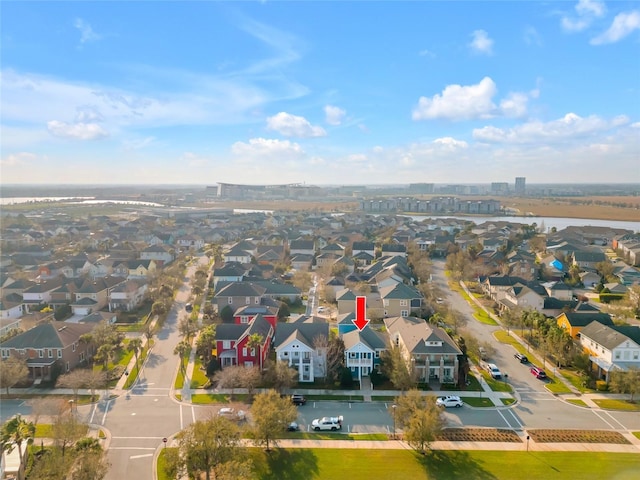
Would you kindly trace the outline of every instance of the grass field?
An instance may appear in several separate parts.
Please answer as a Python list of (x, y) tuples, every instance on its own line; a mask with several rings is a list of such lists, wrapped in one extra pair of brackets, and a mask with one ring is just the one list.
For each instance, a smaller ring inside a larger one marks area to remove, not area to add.
[(607, 409), (615, 410), (632, 411), (640, 411), (640, 402), (636, 399), (634, 403), (632, 403), (626, 400), (608, 399), (594, 399), (594, 401), (600, 408)]
[[(594, 452), (526, 452), (494, 451), (440, 451), (430, 452), (423, 456), (412, 451), (400, 450), (326, 449), (276, 449), (267, 454), (262, 449), (250, 449), (249, 454), (254, 466), (255, 480), (334, 480), (348, 476), (350, 480), (384, 480), (388, 479), (437, 480), (462, 479), (485, 480), (562, 480), (566, 479), (595, 480), (635, 480), (638, 475), (638, 454), (618, 454)], [(158, 479), (169, 480), (162, 468), (165, 452), (161, 451), (158, 461)]]
[(577, 406), (583, 407), (587, 407), (587, 405), (583, 400), (579, 399), (566, 399), (567, 402)]
[(205, 371), (202, 367), (202, 360), (197, 356), (196, 356), (192, 375), (190, 388), (195, 389), (204, 387), (208, 382), (209, 384), (209, 379), (206, 375)]
[[(230, 394), (193, 394), (191, 398), (192, 403), (197, 404), (227, 403), (231, 403)], [(248, 398), (248, 394), (233, 394), (233, 401), (244, 402)]]

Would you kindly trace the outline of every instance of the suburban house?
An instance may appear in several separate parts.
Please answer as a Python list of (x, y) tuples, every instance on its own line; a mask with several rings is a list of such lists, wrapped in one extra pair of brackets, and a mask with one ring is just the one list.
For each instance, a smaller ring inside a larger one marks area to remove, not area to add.
[(329, 337), (329, 323), (285, 323), (279, 325), (275, 336), (274, 345), (277, 361), (287, 362), (289, 366), (298, 370), (298, 382), (313, 382), (317, 378), (322, 378), (326, 376), (326, 349), (320, 345), (325, 344)]
[(313, 240), (296, 239), (291, 241), (289, 247), (289, 253), (291, 257), (293, 257), (298, 254), (314, 256), (315, 252), (315, 244)]
[(3, 360), (13, 355), (26, 360), (29, 370), (29, 378), (37, 383), (53, 380), (56, 373), (65, 373), (86, 362), (94, 353), (94, 345), (80, 342), (80, 337), (92, 331), (95, 325), (89, 324), (54, 322), (41, 324), (14, 337), (0, 344), (0, 354)]
[(573, 297), (573, 290), (567, 285), (561, 281), (556, 281), (554, 282), (549, 282), (543, 284), (548, 296), (556, 298), (560, 300), (571, 300)]
[(169, 248), (162, 246), (162, 244), (158, 244), (156, 245), (152, 245), (148, 247), (140, 252), (140, 260), (154, 260), (158, 266), (166, 266), (174, 260), (174, 256), (171, 252)]
[(87, 315), (95, 311), (101, 310), (107, 307), (109, 303), (109, 293), (115, 286), (124, 282), (122, 278), (109, 276), (110, 277), (97, 278), (94, 280), (87, 279), (79, 289), (75, 292), (75, 300), (70, 304), (75, 314), (82, 314)]
[(275, 330), (277, 325), (279, 308), (274, 305), (265, 305), (265, 303), (276, 303), (274, 302), (266, 302), (263, 300), (270, 300), (264, 298), (260, 305), (245, 305), (236, 310), (234, 314), (234, 322), (237, 324), (247, 324), (251, 322), (256, 315), (260, 315), (270, 323)]
[(620, 370), (624, 371), (632, 368), (640, 369), (640, 327), (634, 326), (610, 326), (594, 321), (584, 327), (580, 334), (580, 344), (588, 354), (598, 378), (608, 381), (611, 371)]
[(350, 312), (338, 315), (337, 320), (338, 331), (338, 335), (341, 337), (347, 333), (357, 329), (357, 328), (353, 322), (355, 319), (355, 311)]
[(528, 287), (518, 283), (505, 291), (503, 298), (497, 302), (500, 311), (531, 308), (537, 311), (541, 312), (544, 308), (545, 297), (542, 296)]
[(230, 263), (225, 263), (222, 267), (214, 269), (213, 274), (213, 278), (214, 288), (217, 288), (218, 283), (222, 282), (226, 283), (237, 282), (241, 282), (246, 274), (246, 270), (240, 263), (236, 262), (232, 262)]
[(401, 244), (383, 244), (381, 247), (382, 256), (397, 256), (406, 257), (407, 253), (406, 246)]
[(23, 304), (22, 297), (16, 294), (7, 295), (7, 296), (0, 300), (0, 319), (4, 320), (11, 319), (19, 319), (23, 314)]
[(356, 306), (356, 293), (347, 288), (341, 290), (336, 293), (336, 300), (338, 307), (338, 315), (344, 314), (351, 313), (355, 312)]
[(457, 383), (459, 366), (458, 357), (462, 353), (454, 341), (443, 329), (430, 325), (424, 319), (413, 317), (390, 317), (383, 320), (389, 336), (390, 345), (400, 348), (401, 354), (410, 370), (416, 375), (417, 380), (422, 382), (437, 381), (441, 383)]
[(361, 381), (362, 377), (368, 377), (372, 371), (379, 369), (381, 352), (387, 348), (388, 337), (368, 326), (361, 331), (355, 329), (343, 335), (342, 337), (345, 347), (345, 366), (350, 369), (353, 378)]
[(292, 254), (290, 258), (291, 265), (293, 269), (301, 271), (306, 271), (312, 269), (313, 260), (314, 258), (312, 254), (302, 254)]
[(142, 304), (148, 289), (148, 284), (145, 282), (137, 280), (129, 280), (117, 285), (110, 290), (109, 299), (109, 311), (118, 311), (129, 312), (134, 310)]
[(603, 252), (581, 251), (575, 251), (572, 255), (572, 264), (581, 268), (582, 269), (595, 269), (597, 264), (601, 262), (607, 261), (607, 257)]
[(594, 321), (607, 326), (613, 326), (613, 322), (609, 314), (596, 311), (581, 311), (577, 312), (562, 312), (556, 319), (558, 326), (568, 331), (572, 338), (578, 339), (582, 329)]
[(240, 307), (248, 305), (260, 305), (263, 296), (266, 290), (264, 287), (248, 282), (233, 282), (224, 286), (215, 294), (214, 299), (219, 311), (228, 306), (235, 312)]
[[(13, 317), (2, 317), (0, 320), (0, 337), (1, 337), (8, 333), (12, 330), (19, 329), (21, 328), (21, 318)], [(2, 308), (2, 304), (0, 301), (0, 308)]]
[(374, 242), (364, 241), (357, 241), (352, 243), (352, 256), (355, 258), (358, 254), (362, 253), (366, 253), (373, 259), (375, 256), (375, 246)]
[(396, 284), (380, 288), (379, 292), (384, 312), (384, 317), (408, 317), (412, 312), (421, 310), (423, 297), (421, 293), (413, 287), (402, 283), (396, 283)]
[[(242, 365), (248, 367), (256, 366), (263, 368), (268, 357), (270, 347), (274, 332), (273, 327), (262, 315), (258, 314), (252, 320), (249, 324), (225, 324), (217, 325), (216, 330), (216, 354), (220, 363), (221, 368), (234, 365)], [(249, 337), (254, 334), (258, 334), (262, 339), (262, 343), (257, 349), (248, 347)]]
[(25, 289), (22, 293), (24, 303), (28, 310), (30, 310), (29, 306), (36, 307), (50, 303), (52, 292), (61, 286), (63, 282), (62, 278), (55, 278), (36, 283)]
[(224, 259), (225, 263), (236, 262), (242, 264), (250, 263), (252, 259), (252, 255), (246, 251), (242, 249), (238, 248), (234, 248), (224, 254)]

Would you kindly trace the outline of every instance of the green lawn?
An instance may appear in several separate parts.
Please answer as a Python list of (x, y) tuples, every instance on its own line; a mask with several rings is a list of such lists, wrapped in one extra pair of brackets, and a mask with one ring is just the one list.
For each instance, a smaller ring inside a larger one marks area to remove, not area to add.
[(494, 379), (489, 373), (485, 371), (481, 371), (482, 375), (492, 391), (501, 392), (512, 392), (512, 387), (506, 381)]
[(329, 440), (352, 441), (358, 440), (375, 441), (385, 441), (389, 440), (389, 435), (380, 433), (376, 434), (372, 433), (368, 434), (333, 433), (325, 432), (315, 432), (284, 432), (281, 438), (290, 439), (322, 440)]
[(501, 398), (501, 403), (502, 401), (503, 405), (511, 405), (517, 401), (513, 398)]
[(640, 403), (637, 399), (633, 404), (627, 400), (607, 399), (594, 399), (594, 401), (600, 408), (607, 409), (615, 410), (634, 411), (640, 411)]
[(195, 389), (204, 387), (209, 381), (205, 371), (202, 367), (202, 361), (199, 356), (196, 356), (194, 366), (191, 382), (191, 388)]
[(350, 480), (391, 479), (437, 480), (452, 479), (509, 480), (554, 479), (607, 480), (613, 478), (619, 480), (636, 479), (638, 471), (638, 454), (616, 454), (593, 452), (528, 452), (490, 451), (443, 451), (431, 452), (424, 456), (405, 450), (321, 449), (295, 449), (285, 450), (277, 449), (268, 454), (260, 449), (250, 449), (250, 455), (254, 463), (255, 479), (264, 480), (330, 480), (342, 478), (347, 474)]
[(495, 406), (492, 401), (488, 398), (472, 397), (461, 397), (462, 401), (467, 404), (474, 407), (493, 407)]
[(636, 432), (632, 432), (632, 433), (636, 438), (640, 439), (640, 431)]
[[(128, 389), (134, 384), (137, 379), (138, 375), (138, 367), (134, 365), (130, 372), (124, 385), (124, 389)], [(138, 365), (141, 366), (143, 365), (148, 353), (149, 347), (149, 343), (147, 343), (139, 355), (138, 360)], [(151, 340), (151, 346), (153, 346), (153, 340)]]
[(579, 399), (566, 399), (566, 400), (568, 403), (582, 407), (587, 407), (587, 405), (583, 400)]
[(473, 315), (473, 317), (481, 323), (494, 326), (497, 326), (498, 324), (494, 319), (490, 317), (488, 313), (483, 310), (479, 309), (476, 309)]
[(572, 393), (571, 389), (569, 388), (563, 383), (559, 381), (552, 375), (548, 375), (548, 381), (545, 386), (551, 393), (558, 394)]
[[(200, 404), (223, 403), (229, 403), (231, 400), (229, 394), (192, 394), (191, 400), (193, 404)], [(248, 395), (246, 394), (233, 394), (233, 401), (243, 402), (247, 399)]]
[(50, 424), (36, 424), (35, 434), (35, 438), (52, 438), (52, 425)]
[(566, 369), (562, 369), (558, 372), (567, 380), (577, 389), (582, 393), (595, 393), (596, 390), (588, 388), (584, 386), (584, 377), (572, 370)]
[(183, 388), (184, 384), (184, 371), (187, 367), (190, 354), (190, 349), (182, 358), (181, 360), (184, 366), (184, 369), (180, 368), (179, 367), (177, 375), (174, 383), (174, 389), (179, 390)]

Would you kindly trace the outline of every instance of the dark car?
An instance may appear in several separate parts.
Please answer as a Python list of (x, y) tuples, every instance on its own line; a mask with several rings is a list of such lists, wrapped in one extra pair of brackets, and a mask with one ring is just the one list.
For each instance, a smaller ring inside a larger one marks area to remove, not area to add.
[(297, 422), (291, 422), (287, 427), (287, 431), (293, 432), (301, 430)]
[(187, 303), (185, 306), (185, 310), (188, 312), (191, 312), (193, 309), (193, 307), (191, 303)]
[(528, 363), (528, 358), (524, 355), (520, 353), (517, 353), (513, 356), (522, 363)]
[(291, 400), (294, 405), (299, 405), (297, 406), (304, 405), (305, 405), (307, 400), (306, 399), (303, 395), (299, 395), (296, 394), (292, 395), (291, 396)]
[(542, 369), (538, 367), (535, 366), (530, 369), (530, 372), (539, 379), (546, 379), (546, 372)]

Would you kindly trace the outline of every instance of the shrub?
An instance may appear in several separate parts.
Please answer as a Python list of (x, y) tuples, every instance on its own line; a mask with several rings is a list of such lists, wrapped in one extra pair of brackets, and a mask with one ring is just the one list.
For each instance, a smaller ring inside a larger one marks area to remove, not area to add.
[(608, 385), (606, 381), (602, 380), (598, 380), (597, 382), (596, 380), (596, 387), (597, 391), (607, 391), (608, 389)]
[(346, 367), (344, 367), (341, 372), (340, 385), (342, 388), (347, 389), (353, 387), (353, 383), (354, 383), (350, 369)]
[(599, 296), (600, 302), (608, 304), (612, 301), (615, 301), (620, 300), (624, 298), (624, 294), (612, 293), (605, 293), (603, 292), (605, 291), (601, 292)]

